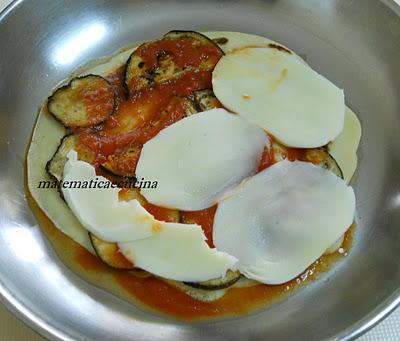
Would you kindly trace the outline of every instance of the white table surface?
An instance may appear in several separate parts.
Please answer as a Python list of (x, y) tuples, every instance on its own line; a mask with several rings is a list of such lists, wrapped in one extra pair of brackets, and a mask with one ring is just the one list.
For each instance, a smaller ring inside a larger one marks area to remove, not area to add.
[[(14, 341), (18, 341), (22, 340), (26, 341), (37, 340), (44, 340), (43, 338), (15, 317), (0, 303), (0, 340)], [(400, 308), (399, 308), (393, 312), (393, 313), (380, 323), (357, 340), (359, 341), (396, 341), (400, 340)], [(0, 0), (0, 11), (8, 4), (12, 0)], [(400, 0), (393, 0), (399, 3), (400, 5)], [(323, 0), (328, 1), (330, 0)]]

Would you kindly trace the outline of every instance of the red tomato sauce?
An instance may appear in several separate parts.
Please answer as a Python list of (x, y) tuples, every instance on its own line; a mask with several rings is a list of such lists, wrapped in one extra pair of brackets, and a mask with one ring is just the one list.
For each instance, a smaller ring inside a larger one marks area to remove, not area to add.
[(178, 211), (154, 205), (148, 202), (146, 202), (143, 206), (144, 208), (158, 220), (168, 222), (179, 222), (180, 217)]
[[(125, 68), (123, 66), (111, 74), (107, 78), (113, 85), (117, 94), (117, 106), (111, 117), (101, 124), (93, 128), (82, 129), (78, 131), (81, 142), (91, 149), (96, 152), (96, 161), (102, 164), (108, 155), (115, 154), (128, 144), (135, 143), (143, 144), (153, 137), (163, 128), (178, 121), (184, 117), (184, 109), (176, 98), (183, 97), (193, 98), (193, 91), (211, 88), (212, 69), (188, 69), (180, 77), (171, 79), (161, 84), (149, 86), (133, 94), (130, 98), (126, 99), (126, 92), (123, 85)], [(183, 38), (176, 40), (163, 40), (143, 45), (136, 50), (134, 54), (141, 57), (148, 70), (157, 67), (157, 55), (167, 52), (172, 58), (176, 66), (180, 68), (198, 68), (204, 61), (209, 65), (215, 65), (222, 56), (222, 52), (212, 44), (197, 45), (190, 39)], [(170, 115), (164, 115), (161, 122), (155, 126), (150, 123), (157, 119), (167, 107)]]
[[(117, 153), (124, 147), (132, 143), (143, 144), (156, 135), (159, 131), (183, 118), (185, 113), (183, 102), (178, 100), (180, 96), (183, 97), (191, 97), (194, 91), (211, 87), (211, 71), (202, 71), (200, 72), (189, 72), (180, 78), (168, 82), (156, 87), (143, 90), (135, 96), (126, 100), (122, 97), (120, 97), (115, 111), (107, 121), (93, 128), (82, 129), (78, 133), (81, 142), (95, 152), (97, 162), (101, 163), (105, 161), (107, 156)], [(163, 113), (163, 109), (168, 109), (169, 114), (160, 118), (163, 120), (156, 125), (151, 125), (151, 121), (157, 121)], [(117, 78), (122, 76), (120, 71), (110, 76), (115, 83)], [(123, 94), (122, 85), (120, 85), (118, 93)]]
[(167, 51), (172, 54), (173, 59), (178, 66), (182, 68), (185, 67), (199, 67), (202, 62), (207, 60), (215, 65), (222, 55), (220, 50), (212, 44), (206, 44), (200, 45), (191, 39), (185, 38), (174, 40), (165, 40), (157, 41), (151, 44), (141, 45), (133, 54), (143, 57), (145, 63), (155, 66), (157, 61), (156, 58), (161, 51)]
[(265, 147), (263, 152), (261, 158), (257, 171), (257, 173), (260, 172), (268, 167), (272, 164), (273, 160), (271, 154), (270, 155), (271, 151), (268, 147)]
[(113, 109), (114, 105), (114, 97), (111, 91), (110, 94), (110, 87), (103, 84), (105, 81), (96, 81), (98, 82), (92, 80), (91, 86), (83, 86), (78, 88), (77, 97), (82, 100), (85, 106), (87, 114), (87, 118), (94, 124), (100, 122), (106, 118)]

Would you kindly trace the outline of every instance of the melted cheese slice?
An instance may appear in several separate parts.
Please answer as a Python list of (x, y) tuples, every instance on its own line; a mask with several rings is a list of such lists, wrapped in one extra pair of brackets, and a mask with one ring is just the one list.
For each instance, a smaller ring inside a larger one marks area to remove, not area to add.
[(268, 47), (249, 47), (235, 50), (221, 58), (214, 70), (212, 80), (214, 93), (225, 107), (265, 129), (282, 143), (290, 147), (311, 148), (322, 146), (335, 139), (343, 129), (345, 105), (343, 91), (314, 71), (292, 53)]
[(215, 109), (190, 116), (164, 129), (156, 136), (144, 145), (136, 170), (136, 177), (158, 182), (157, 188), (142, 188), (141, 193), (150, 203), (165, 207), (191, 211), (204, 209), (215, 204), (222, 195), (239, 183), (244, 178), (254, 174), (257, 168), (263, 151), (268, 142), (267, 136), (261, 129), (238, 116), (230, 113), (223, 109)]
[(234, 256), (239, 260), (239, 269), (247, 277), (269, 284), (278, 284), (286, 282), (296, 277), (323, 254), (352, 224), (355, 210), (355, 198), (353, 190), (341, 179), (329, 171), (306, 162), (281, 161), (261, 172), (242, 184), (236, 191), (219, 204), (214, 220), (213, 239), (217, 248)]
[[(69, 158), (64, 167), (64, 182), (65, 188), (62, 188), (62, 192), (68, 205), (83, 226), (98, 237), (108, 242), (129, 241), (145, 238), (153, 235), (156, 228), (154, 217), (144, 209), (136, 199), (129, 201), (119, 201), (118, 198), (119, 187), (112, 188), (109, 180), (101, 176), (96, 175), (94, 167), (90, 164), (83, 161), (77, 160), (77, 153), (74, 151), (70, 151), (67, 156)], [(88, 188), (82, 188), (86, 182)], [(95, 183), (99, 184), (93, 189)], [(92, 181), (92, 188), (89, 187)]]
[(156, 235), (149, 238), (127, 243), (119, 243), (119, 248), (124, 255), (137, 266), (156, 275), (166, 278), (181, 281), (191, 281), (193, 282), (219, 278), (225, 275), (227, 269), (234, 269), (237, 259), (223, 252), (219, 252), (216, 248), (211, 249), (205, 241), (206, 238), (200, 226), (174, 223), (161, 223), (158, 231)]

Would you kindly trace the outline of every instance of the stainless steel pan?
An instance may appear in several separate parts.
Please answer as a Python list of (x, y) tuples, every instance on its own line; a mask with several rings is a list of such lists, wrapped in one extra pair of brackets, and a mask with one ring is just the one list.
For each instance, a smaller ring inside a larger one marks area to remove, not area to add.
[[(400, 301), (400, 7), (391, 1), (365, 0), (319, 0), (183, 1), (91, 1), (32, 0), (15, 2), (2, 13), (0, 20), (0, 285), (1, 299), (12, 311), (37, 330), (51, 339), (142, 340), (224, 340), (249, 339), (291, 340), (350, 339), (362, 333), (392, 310)], [(107, 55), (129, 43), (155, 37), (169, 30), (178, 28), (200, 30), (232, 30), (264, 35), (285, 44), (307, 58), (309, 64), (346, 91), (348, 105), (358, 113), (363, 127), (363, 136), (359, 153), (359, 166), (354, 183), (358, 199), (357, 209), (359, 220), (354, 246), (346, 260), (315, 282), (288, 299), (252, 316), (209, 323), (185, 324), (148, 314), (83, 281), (62, 264), (41, 232), (24, 198), (23, 181), (24, 154), (39, 105), (55, 85), (80, 64), (90, 59)]]

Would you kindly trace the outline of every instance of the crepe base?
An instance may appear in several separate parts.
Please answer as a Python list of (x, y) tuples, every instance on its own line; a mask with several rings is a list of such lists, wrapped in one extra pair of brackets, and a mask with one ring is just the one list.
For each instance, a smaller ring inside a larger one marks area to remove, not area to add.
[[(121, 287), (121, 272), (112, 269), (103, 264), (95, 255), (88, 234), (61, 197), (57, 189), (48, 189), (38, 188), (40, 181), (52, 181), (45, 169), (46, 163), (53, 155), (61, 139), (66, 133), (64, 127), (47, 112), (47, 106), (45, 102), (39, 113), (33, 132), (27, 155), (26, 165), (27, 179), (27, 184), (31, 205), (43, 228), (44, 232), (52, 243), (57, 253), (67, 265), (80, 275), (96, 285), (132, 302), (138, 303), (142, 301)], [(358, 117), (347, 107), (344, 130), (337, 139), (329, 145), (329, 149), (343, 171), (345, 179), (348, 183), (352, 177), (357, 165), (357, 157), (356, 153), (361, 134), (361, 129)], [(78, 69), (71, 77), (79, 76), (87, 74), (95, 74), (106, 76), (114, 71), (124, 64), (138, 44), (122, 50), (113, 56), (108, 58), (90, 63)], [(228, 42), (220, 45), (225, 52), (244, 46), (265, 46), (273, 41), (263, 37), (235, 32), (206, 32), (205, 34), (211, 38), (228, 38)], [(219, 299), (225, 294), (227, 290), (221, 290), (209, 291), (182, 286), (179, 282), (169, 281), (163, 285), (179, 287), (178, 291), (185, 295), (181, 290), (186, 290), (188, 295), (200, 301), (209, 302)], [(241, 279), (234, 287), (252, 286), (259, 287), (257, 282)], [(267, 295), (265, 295), (251, 306), (258, 306), (264, 302)], [(329, 251), (333, 252), (340, 246), (341, 241)], [(230, 312), (224, 312), (224, 316)]]

